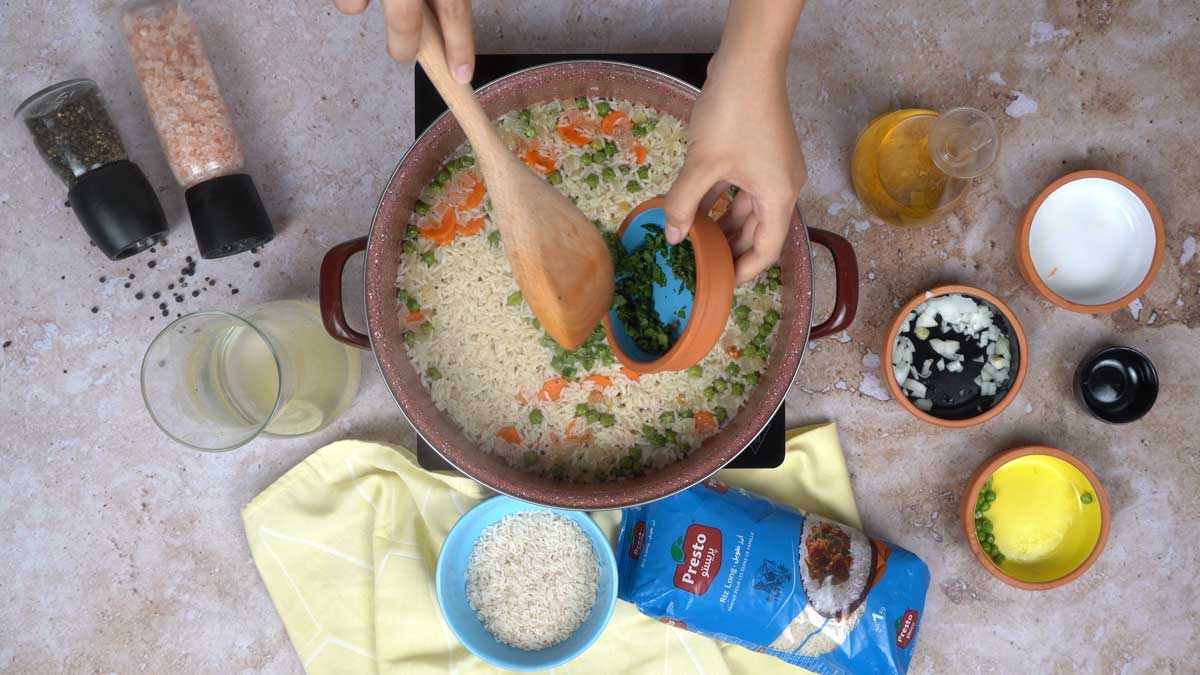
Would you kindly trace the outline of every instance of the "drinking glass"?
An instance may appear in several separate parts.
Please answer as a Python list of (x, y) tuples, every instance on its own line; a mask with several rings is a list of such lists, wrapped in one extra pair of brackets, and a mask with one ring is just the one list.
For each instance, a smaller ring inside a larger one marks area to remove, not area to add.
[(170, 438), (198, 450), (214, 452), (231, 450), (244, 445), (262, 433), (277, 436), (297, 436), (315, 432), (327, 425), (349, 406), (359, 389), (361, 366), (359, 352), (332, 339), (325, 331), (316, 302), (286, 299), (259, 305), (239, 315), (218, 311), (206, 311), (186, 315), (169, 324), (152, 342), (142, 362), (141, 383), (145, 404), (153, 420)]

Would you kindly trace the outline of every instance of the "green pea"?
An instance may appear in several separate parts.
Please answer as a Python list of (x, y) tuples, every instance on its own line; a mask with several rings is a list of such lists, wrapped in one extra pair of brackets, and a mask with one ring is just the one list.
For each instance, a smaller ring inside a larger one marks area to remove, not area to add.
[(675, 414), (670, 411), (666, 411), (662, 413), (661, 412), (659, 420), (661, 424), (665, 425), (669, 425), (675, 422)]
[(653, 118), (648, 118), (644, 123), (645, 128), (649, 131), (655, 129), (657, 124), (657, 119)]
[(440, 370), (436, 367), (431, 366), (427, 370), (426, 375), (432, 380), (440, 380), (442, 377)]
[(417, 337), (416, 333), (409, 331), (404, 333), (403, 339), (407, 346), (411, 347), (415, 346), (416, 341)]
[(713, 388), (719, 393), (724, 393), (727, 388), (727, 382), (722, 378), (716, 378), (712, 383)]
[(594, 137), (590, 143), (590, 147), (594, 150), (601, 151), (604, 149), (604, 140), (599, 137)]
[(582, 110), (587, 110), (589, 107), (589, 103), (587, 97), (577, 97), (575, 101), (577, 109)]
[(576, 405), (575, 412), (575, 417), (585, 417), (588, 413), (589, 409), (586, 404), (581, 403)]
[(412, 241), (405, 241), (402, 245), (402, 249), (403, 253), (408, 254), (414, 254), (417, 250), (416, 244)]
[(523, 297), (520, 291), (515, 291), (508, 296), (506, 302), (506, 306), (515, 306), (521, 304)]
[(611, 427), (615, 424), (615, 416), (610, 413), (602, 413), (600, 420), (601, 425), (606, 428)]
[(459, 158), (459, 163), (460, 167), (465, 168), (471, 167), (475, 165), (475, 160), (473, 156), (465, 155)]
[(607, 116), (611, 110), (610, 104), (604, 101), (597, 102), (596, 109), (597, 113), (601, 116)]
[(591, 188), (596, 188), (599, 184), (600, 181), (599, 176), (593, 173), (588, 175), (585, 179), (585, 183)]
[(778, 322), (780, 318), (780, 314), (775, 309), (771, 309), (767, 311), (764, 320), (772, 326)]
[(982, 518), (983, 514), (982, 513), (978, 508), (974, 513), (974, 517), (977, 519)]
[(548, 182), (552, 185), (558, 185), (562, 183), (562, 176), (558, 171), (554, 171), (546, 176)]
[(422, 335), (427, 335), (432, 332), (433, 326), (430, 321), (425, 321), (420, 324), (418, 329)]
[(540, 425), (544, 420), (544, 414), (539, 410), (535, 409), (530, 411), (529, 416), (529, 420), (532, 425)]
[(1093, 501), (1093, 495), (1089, 492), (1085, 492), (1080, 496), (1080, 501), (1084, 504), (1091, 504)]
[(776, 279), (769, 279), (767, 284), (769, 289), (772, 291), (778, 290), (780, 286), (780, 282)]
[(666, 446), (667, 440), (665, 436), (656, 432), (650, 439), (652, 446), (656, 448), (660, 448)]
[(565, 366), (559, 370), (563, 377), (570, 379), (574, 378), (577, 371), (575, 367), (569, 366)]
[(761, 295), (766, 293), (768, 289), (768, 285), (763, 282), (758, 282), (754, 285), (753, 289), (755, 293)]
[(688, 408), (680, 410), (678, 414), (680, 418), (686, 419), (690, 419), (694, 417), (694, 414), (692, 410)]
[(641, 185), (635, 180), (631, 180), (627, 182), (625, 187), (626, 191), (631, 192), (639, 192), (641, 189)]
[(527, 126), (522, 129), (521, 134), (526, 138), (534, 138), (537, 134), (536, 130), (532, 126)]
[(406, 307), (409, 312), (417, 312), (420, 308), (420, 303), (415, 297), (409, 296), (405, 301)]
[(750, 327), (750, 323), (749, 319), (740, 318), (735, 320), (735, 325), (743, 332), (747, 332)]
[(642, 448), (634, 446), (636, 447), (630, 449), (629, 456), (636, 460), (640, 460), (642, 456)]
[(618, 166), (618, 170), (623, 174), (628, 174), (633, 169), (628, 165), (623, 164)]
[(703, 367), (699, 365), (696, 365), (691, 367), (687, 370), (687, 374), (692, 378), (699, 378), (703, 376)]
[(988, 490), (983, 493), (983, 497), (986, 501), (990, 502), (995, 500), (997, 496), (995, 492), (991, 490)]
[(612, 167), (605, 166), (602, 171), (602, 177), (605, 182), (610, 182), (616, 179), (616, 174)]
[(450, 179), (450, 172), (445, 169), (441, 169), (435, 176), (434, 181), (437, 185), (444, 186)]
[(769, 268), (767, 274), (769, 279), (779, 280), (781, 276), (781, 268), (778, 266), (773, 266)]
[(745, 387), (743, 383), (739, 382), (735, 382), (731, 385), (732, 393), (736, 396), (740, 396), (744, 395), (745, 391)]
[(735, 317), (740, 318), (748, 318), (751, 310), (750, 306), (744, 305), (737, 305), (733, 311)]
[(531, 121), (531, 110), (525, 109), (520, 111), (518, 116), (521, 121), (527, 124)]
[(593, 160), (592, 159), (592, 155), (589, 153), (584, 153), (580, 159), (582, 164), (587, 165), (591, 165)]
[(994, 524), (989, 520), (984, 518), (982, 525), (983, 529), (987, 532), (991, 532), (994, 528)]
[(537, 463), (538, 459), (537, 453), (531, 450), (524, 452), (522, 456), (522, 461), (525, 466), (531, 466)]
[(648, 437), (656, 433), (656, 431), (654, 427), (648, 424), (644, 424), (642, 427), (642, 431), (643, 435)]
[(422, 201), (417, 201), (414, 205), (414, 211), (417, 215), (422, 216), (427, 215), (430, 210), (430, 205)]
[(618, 149), (617, 145), (611, 141), (605, 141), (604, 151), (605, 155), (609, 158), (613, 157), (616, 153)]
[(746, 375), (746, 379), (750, 386), (756, 386), (759, 381), (759, 374), (756, 372), (751, 372)]
[(648, 132), (647, 127), (643, 124), (634, 124), (632, 130), (632, 135), (635, 137), (641, 137), (645, 136)]
[(985, 501), (982, 505), (978, 507), (978, 511), (985, 512), (989, 510), (991, 506), (991, 503)]
[(1002, 564), (1006, 558), (1001, 552), (997, 551), (992, 557), (993, 562), (998, 566)]
[(740, 367), (735, 363), (731, 363), (726, 366), (725, 371), (730, 377), (737, 377), (740, 373)]
[(645, 180), (649, 178), (649, 165), (643, 165), (638, 168), (636, 173), (640, 179)]
[(711, 385), (705, 388), (704, 393), (706, 400), (711, 400), (716, 397), (717, 393), (716, 389)]
[(597, 410), (593, 409), (589, 409), (586, 416), (589, 423), (598, 423), (601, 419), (601, 412)]
[(501, 240), (501, 236), (499, 230), (490, 232), (487, 238), (488, 243), (493, 247), (498, 247)]
[(719, 422), (724, 423), (728, 418), (728, 414), (727, 409), (721, 406), (717, 406), (714, 410), (714, 414)]
[(428, 267), (432, 267), (436, 262), (436, 257), (433, 251), (426, 251), (421, 257), (422, 262), (424, 262)]

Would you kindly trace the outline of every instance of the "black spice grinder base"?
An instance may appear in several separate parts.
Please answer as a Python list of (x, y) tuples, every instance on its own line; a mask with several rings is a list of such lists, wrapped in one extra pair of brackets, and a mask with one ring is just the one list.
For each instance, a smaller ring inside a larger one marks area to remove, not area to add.
[(68, 200), (77, 218), (97, 247), (111, 260), (120, 260), (157, 244), (166, 234), (168, 229), (165, 215), (153, 188), (139, 167), (126, 160), (109, 163), (78, 178), (69, 190)]
[(257, 247), (271, 240), (276, 233), (252, 178), (247, 174), (234, 174), (205, 181), (190, 188), (184, 193), (199, 250), (202, 257), (211, 259), (232, 255)]

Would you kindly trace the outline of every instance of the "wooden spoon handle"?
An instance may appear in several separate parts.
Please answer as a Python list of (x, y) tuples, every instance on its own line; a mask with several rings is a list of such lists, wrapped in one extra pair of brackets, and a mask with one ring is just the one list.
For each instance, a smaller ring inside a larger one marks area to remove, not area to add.
[(458, 82), (453, 76), (447, 64), (443, 38), (437, 18), (425, 2), (421, 2), (423, 20), (417, 60), (464, 131), (480, 163), (480, 170), (486, 174), (491, 169), (500, 167), (493, 161), (510, 154), (496, 133), (490, 119), (477, 100), (470, 85)]

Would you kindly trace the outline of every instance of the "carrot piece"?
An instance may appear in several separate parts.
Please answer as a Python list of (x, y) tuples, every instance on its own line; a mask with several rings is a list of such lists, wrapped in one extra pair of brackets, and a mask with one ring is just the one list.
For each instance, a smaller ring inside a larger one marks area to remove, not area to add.
[(592, 138), (591, 134), (585, 134), (579, 131), (576, 127), (569, 125), (561, 125), (557, 127), (557, 131), (562, 138), (567, 142), (576, 146), (582, 146), (591, 142)]
[(478, 234), (484, 228), (485, 222), (485, 218), (481, 216), (458, 226), (457, 231), (460, 234), (467, 236), (472, 236)]
[(743, 351), (735, 344), (732, 343), (724, 347), (724, 351), (730, 358), (736, 361), (743, 357)]
[(613, 110), (605, 116), (601, 122), (600, 129), (603, 134), (612, 134), (615, 128), (617, 123), (623, 119), (627, 119), (628, 116), (624, 113), (618, 110)]
[(421, 229), (420, 232), (421, 236), (440, 246), (450, 243), (454, 240), (456, 230), (458, 223), (456, 211), (452, 208), (447, 208), (442, 217), (439, 225), (431, 228)]
[(635, 143), (633, 146), (633, 150), (635, 154), (636, 162), (639, 166), (645, 162), (647, 153), (646, 148), (640, 143)]
[(514, 426), (506, 426), (501, 428), (496, 432), (496, 436), (509, 443), (514, 445), (518, 445), (522, 443), (522, 438)]
[(572, 418), (568, 424), (566, 428), (566, 438), (569, 440), (574, 440), (576, 437), (573, 432), (575, 426), (578, 418)]
[(593, 374), (583, 379), (593, 384), (599, 389), (603, 389), (613, 384), (612, 380), (604, 375), (597, 374)]
[(713, 414), (705, 411), (694, 412), (694, 423), (696, 431), (701, 434), (710, 434), (716, 430), (717, 426), (717, 419)]
[(564, 378), (558, 377), (545, 381), (538, 394), (539, 399), (545, 401), (558, 401), (562, 391), (570, 382)]
[(486, 192), (485, 184), (482, 181), (476, 180), (470, 192), (466, 193), (456, 206), (461, 210), (467, 211), (475, 208), (482, 202)]
[(516, 397), (521, 405), (527, 405), (529, 401), (525, 394), (522, 390), (518, 392)]
[(418, 310), (410, 312), (406, 315), (406, 322), (410, 324), (416, 323), (417, 324), (421, 323), (424, 319), (425, 315), (423, 310)]
[(557, 162), (553, 159), (545, 156), (535, 149), (530, 149), (525, 152), (522, 158), (524, 162), (538, 173), (542, 175), (546, 175), (557, 169)]
[(635, 382), (640, 382), (640, 375), (636, 372), (626, 367), (621, 367), (620, 369), (621, 373), (631, 380)]

